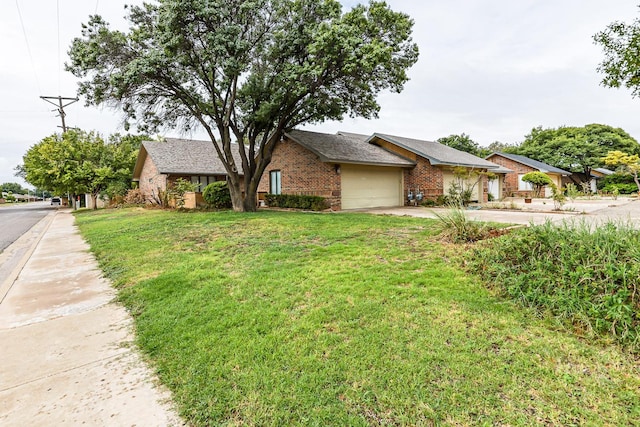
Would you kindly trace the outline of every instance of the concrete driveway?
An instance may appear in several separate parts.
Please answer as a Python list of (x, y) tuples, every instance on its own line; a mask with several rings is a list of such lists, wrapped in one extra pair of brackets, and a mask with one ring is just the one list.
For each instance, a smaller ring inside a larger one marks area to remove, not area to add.
[[(480, 221), (516, 224), (542, 224), (548, 221), (557, 223), (564, 221), (584, 221), (594, 224), (598, 224), (609, 221), (627, 221), (640, 227), (640, 200), (628, 198), (620, 198), (616, 200), (610, 199), (585, 199), (565, 204), (561, 212), (554, 211), (553, 201), (546, 199), (534, 199), (531, 204), (525, 204), (523, 199), (508, 200), (499, 204), (493, 204), (493, 208), (489, 207), (483, 207), (477, 210), (467, 210), (466, 212), (469, 218)], [(381, 208), (365, 210), (369, 213), (432, 218), (436, 218), (436, 213), (446, 213), (446, 208), (404, 207), (396, 208)]]

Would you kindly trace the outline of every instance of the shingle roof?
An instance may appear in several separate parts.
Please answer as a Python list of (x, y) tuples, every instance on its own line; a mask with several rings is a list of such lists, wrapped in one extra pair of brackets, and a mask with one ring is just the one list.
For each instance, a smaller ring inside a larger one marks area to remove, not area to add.
[(506, 158), (520, 163), (529, 166), (542, 172), (553, 173), (564, 175), (571, 175), (571, 172), (566, 171), (552, 166), (542, 162), (534, 160), (524, 156), (519, 155), (500, 152), (496, 152), (486, 157), (488, 158), (495, 155), (499, 155)]
[(389, 166), (410, 167), (415, 165), (415, 162), (390, 152), (380, 147), (368, 143), (368, 137), (364, 135), (346, 133), (328, 134), (296, 130), (287, 133), (286, 136), (298, 143), (318, 156), (323, 162), (361, 164), (385, 166)]
[(604, 175), (610, 175), (615, 173), (616, 172), (605, 168), (594, 168), (593, 170), (600, 173)]
[[(216, 153), (211, 141), (188, 140), (172, 138), (168, 138), (164, 141), (147, 141), (143, 142), (136, 166), (134, 170), (134, 179), (138, 179), (142, 166), (140, 162), (144, 162), (143, 156), (145, 152), (152, 160), (161, 174), (188, 175), (227, 175), (226, 169)], [(235, 162), (242, 175), (241, 162), (236, 144), (233, 144), (232, 150)]]
[(473, 155), (447, 146), (436, 142), (420, 140), (383, 134), (376, 133), (369, 138), (369, 142), (375, 142), (376, 139), (381, 139), (403, 148), (429, 160), (432, 165), (443, 165), (473, 167), (484, 168), (492, 170), (498, 168), (498, 165)]

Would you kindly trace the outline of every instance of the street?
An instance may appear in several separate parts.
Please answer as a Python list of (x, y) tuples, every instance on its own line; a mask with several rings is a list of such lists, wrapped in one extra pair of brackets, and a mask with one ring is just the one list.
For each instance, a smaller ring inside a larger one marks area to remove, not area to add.
[(41, 219), (56, 208), (49, 205), (49, 201), (43, 202), (34, 202), (0, 206), (0, 253), (20, 237)]

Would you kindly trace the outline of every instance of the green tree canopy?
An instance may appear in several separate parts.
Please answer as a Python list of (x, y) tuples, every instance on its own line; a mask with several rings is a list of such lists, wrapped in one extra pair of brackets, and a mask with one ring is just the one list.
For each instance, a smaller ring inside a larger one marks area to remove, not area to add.
[(113, 135), (107, 143), (97, 133), (72, 130), (62, 134), (55, 134), (45, 138), (31, 147), (23, 157), (23, 163), (20, 167), (20, 174), (26, 181), (39, 188), (48, 190), (58, 194), (76, 194), (90, 193), (95, 202), (99, 194), (111, 188), (120, 190), (124, 187), (129, 188), (138, 148), (143, 137)]
[[(71, 61), (66, 68), (82, 80), (79, 92), (85, 96), (88, 104), (102, 104), (123, 109), (126, 119), (151, 132), (161, 127), (188, 131), (197, 125), (205, 130), (226, 169), (234, 210), (256, 210), (257, 187), (275, 146), (286, 131), (302, 124), (342, 119), (345, 115), (375, 118), (380, 108), (376, 99), (381, 90), (400, 92), (408, 79), (406, 72), (418, 59), (418, 48), (411, 38), (413, 22), (406, 14), (394, 12), (383, 1), (373, 1), (367, 6), (358, 5), (344, 14), (338, 0), (160, 0), (156, 3), (130, 7), (128, 34), (112, 30), (100, 16), (92, 16), (82, 31), (82, 37), (74, 40), (69, 53)], [(237, 165), (232, 154), (233, 149), (239, 152), (242, 164)]]
[(613, 166), (618, 168), (620, 172), (627, 174), (632, 176), (640, 194), (640, 180), (639, 176), (640, 172), (640, 156), (636, 154), (630, 154), (620, 151), (611, 151), (602, 159), (607, 166)]
[(22, 185), (18, 183), (10, 182), (12, 183), (6, 183), (0, 184), (0, 188), (1, 192), (10, 192), (14, 194), (27, 194), (28, 190), (22, 187)]
[(484, 149), (479, 146), (479, 144), (472, 140), (469, 135), (463, 133), (459, 135), (453, 134), (449, 136), (440, 138), (436, 142), (446, 145), (455, 149), (469, 153), (479, 157), (484, 157), (491, 153), (486, 149)]
[(530, 183), (533, 187), (534, 197), (540, 197), (543, 188), (548, 185), (553, 185), (551, 178), (547, 174), (537, 171), (533, 171), (535, 172), (530, 172), (522, 176), (522, 181)]
[(602, 159), (609, 151), (618, 150), (633, 153), (640, 152), (640, 144), (622, 129), (600, 124), (590, 124), (583, 127), (569, 127), (549, 128), (535, 127), (517, 149), (516, 153), (568, 171), (584, 173), (588, 181), (593, 168), (601, 167), (605, 164)]
[(601, 83), (605, 86), (615, 88), (625, 87), (631, 90), (633, 98), (640, 96), (640, 18), (636, 18), (632, 23), (618, 22), (611, 23), (605, 30), (594, 35), (594, 41), (603, 48), (605, 58), (598, 67), (598, 71), (605, 75)]

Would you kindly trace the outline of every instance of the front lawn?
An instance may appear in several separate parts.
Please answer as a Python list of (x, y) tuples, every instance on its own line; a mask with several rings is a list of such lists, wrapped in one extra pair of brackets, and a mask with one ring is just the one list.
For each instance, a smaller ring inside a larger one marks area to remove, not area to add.
[(591, 344), (569, 334), (555, 331), (530, 313), (496, 297), (457, 266), (462, 246), (446, 246), (435, 237), (435, 222), (427, 219), (346, 214), (262, 212), (256, 214), (214, 213), (183, 213), (135, 209), (81, 212), (76, 219), (107, 275), (116, 283), (122, 300), (135, 318), (139, 345), (170, 390), (183, 417), (194, 425), (316, 425), (320, 426), (413, 425), (634, 425), (640, 418), (640, 370), (632, 357), (613, 347)]

